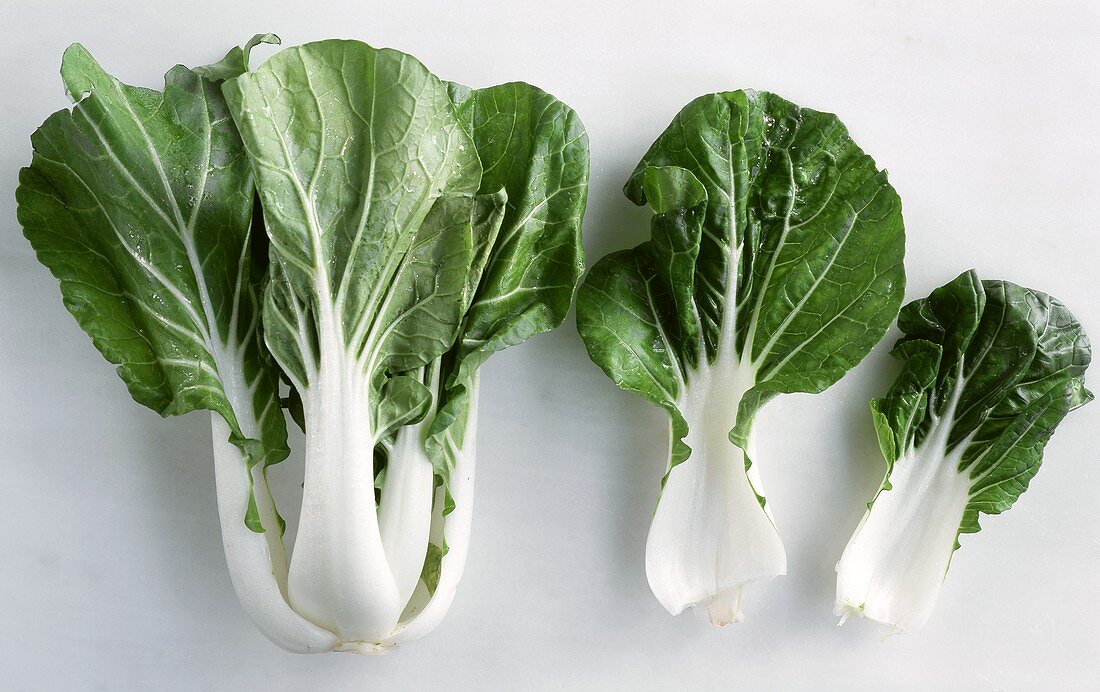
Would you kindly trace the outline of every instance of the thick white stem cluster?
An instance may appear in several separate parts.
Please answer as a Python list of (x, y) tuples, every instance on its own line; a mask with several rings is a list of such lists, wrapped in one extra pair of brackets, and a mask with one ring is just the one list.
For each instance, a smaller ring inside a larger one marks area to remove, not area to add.
[(753, 385), (755, 372), (749, 366), (720, 359), (718, 363), (696, 371), (678, 406), (689, 426), (684, 442), (692, 449), (690, 457), (670, 470), (652, 522), (646, 548), (646, 571), (652, 591), (663, 606), (674, 615), (690, 606), (717, 626), (742, 620), (741, 605), (744, 585), (786, 573), (785, 551), (771, 517), (756, 497), (763, 494), (755, 469), (746, 473), (745, 453), (729, 440), (742, 396)]
[(972, 484), (969, 473), (958, 471), (965, 442), (947, 453), (947, 442), (958, 394), (964, 388), (959, 384), (955, 397), (919, 447), (906, 450), (895, 463), (889, 478), (890, 488), (880, 492), (848, 543), (837, 566), (836, 613), (844, 620), (851, 616), (862, 616), (887, 625), (894, 631), (912, 630), (924, 623), (933, 610), (951, 559)]
[[(293, 652), (355, 651), (375, 653), (433, 631), (448, 610), (464, 568), (470, 534), (475, 457), (477, 385), (472, 385), (470, 417), (449, 488), (456, 509), (444, 518), (445, 488), (435, 488), (433, 467), (422, 444), (431, 420), (401, 428), (389, 456), (380, 505), (375, 498), (374, 437), (370, 430), (367, 402), (359, 395), (358, 378), (339, 362), (322, 364), (317, 384), (304, 397), (307, 419), (306, 469), (301, 518), (289, 570), (275, 507), (260, 465), (250, 474), (239, 449), (228, 442), (230, 430), (218, 413), (212, 416), (215, 467), (224, 546), (233, 583), (241, 603), (257, 627), (276, 644)], [(429, 543), (449, 548), (442, 560), (437, 588), (431, 594), (421, 579)], [(256, 501), (264, 533), (254, 533), (244, 523), (251, 491)]]

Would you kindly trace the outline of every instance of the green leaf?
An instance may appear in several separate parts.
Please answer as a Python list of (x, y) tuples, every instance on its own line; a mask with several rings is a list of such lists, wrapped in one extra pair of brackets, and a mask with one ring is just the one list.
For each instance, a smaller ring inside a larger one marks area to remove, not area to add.
[[(904, 306), (898, 321), (904, 333), (892, 353), (903, 362), (903, 370), (887, 395), (877, 402), (896, 439), (898, 453), (923, 446), (937, 429), (947, 426), (945, 453), (961, 446), (960, 472), (966, 472), (974, 481), (961, 532), (978, 531), (978, 512), (997, 513), (1009, 508), (1038, 470), (1044, 444), (1065, 414), (1090, 400), (1081, 378), (1091, 359), (1091, 348), (1081, 326), (1063, 304), (1046, 294), (1003, 281), (980, 281), (974, 271), (968, 271), (924, 298)], [(895, 459), (886, 458), (891, 468)]]
[(1027, 487), (1041, 465), (1045, 444), (1067, 413), (1092, 398), (1082, 383), (1092, 350), (1079, 323), (1062, 303), (1044, 293), (1002, 281), (983, 281), (971, 270), (902, 309), (898, 322), (904, 334), (892, 353), (904, 362), (902, 371), (886, 396), (873, 401), (874, 421), (887, 463), (886, 478), (838, 564), (838, 613), (848, 613), (858, 603), (860, 614), (902, 629), (916, 627), (928, 619), (961, 534), (980, 531), (979, 514), (997, 514), (1010, 508)]
[(821, 392), (861, 360), (885, 332), (900, 306), (904, 285), (904, 235), (898, 197), (872, 159), (856, 146), (836, 116), (802, 108), (766, 92), (737, 91), (699, 97), (683, 109), (640, 161), (624, 190), (630, 200), (653, 208), (653, 240), (596, 264), (578, 295), (578, 325), (592, 359), (620, 385), (668, 408), (683, 393), (674, 384), (678, 363), (684, 385), (724, 359), (753, 371), (753, 387), (744, 394), (731, 438), (743, 446), (757, 409), (780, 392)]
[(72, 45), (65, 53), (61, 71), (67, 90), (78, 101), (72, 110), (55, 112), (32, 136), (34, 155), (31, 165), (20, 172), (18, 217), (40, 261), (60, 280), (64, 303), (107, 360), (114, 363), (135, 400), (167, 417), (202, 408), (220, 413), (249, 463), (275, 463), (287, 455), (285, 424), (278, 404), (276, 371), (261, 345), (256, 277), (252, 272), (250, 232), (254, 187), (244, 150), (217, 85), (181, 65), (167, 72), (163, 92), (125, 85), (107, 74), (81, 45)]
[[(968, 472), (972, 481), (971, 496), (961, 532), (978, 531), (977, 513), (995, 514), (1007, 510), (1027, 487), (1041, 464), (1044, 445), (1066, 414), (1092, 397), (1083, 386), (1083, 375), (1091, 359), (1091, 348), (1080, 324), (1061, 302), (1041, 292), (1000, 281), (984, 281), (987, 303), (980, 328), (968, 350), (958, 414), (952, 418), (952, 439), (965, 446), (960, 470)], [(1008, 335), (1018, 342), (996, 348)], [(996, 332), (997, 337), (980, 338), (984, 333)], [(984, 370), (994, 370), (996, 375), (986, 375)]]
[[(296, 387), (304, 391), (318, 377), (323, 342), (337, 342), (379, 393), (386, 373), (412, 369), (441, 355), (454, 340), (460, 317), (457, 313), (472, 255), (469, 215), (482, 174), (473, 143), (455, 114), (446, 86), (412, 56), (351, 41), (328, 40), (284, 50), (257, 69), (225, 83), (223, 88), (252, 160), (272, 244), (272, 280), (264, 311), (268, 345)], [(419, 232), (436, 234), (429, 248), (413, 249)], [(422, 272), (423, 262), (442, 262), (438, 271)], [(372, 405), (385, 406), (375, 395)]]
[[(501, 194), (439, 198), (428, 213), (391, 284), (383, 312), (375, 319), (385, 327), (377, 339), (378, 365), (368, 371), (379, 373), (412, 372), (428, 364), (432, 354), (442, 353), (452, 346), (469, 303), (473, 288), (484, 267), (487, 253), (497, 235), (503, 214), (505, 197)], [(435, 394), (415, 377), (402, 376), (388, 378), (383, 386), (374, 430), (381, 436), (387, 436), (399, 426), (418, 422), (431, 411)], [(397, 381), (406, 381), (399, 390), (392, 387)]]
[(708, 198), (706, 189), (694, 174), (687, 169), (670, 166), (668, 167), (650, 167), (645, 170), (642, 180), (642, 187), (646, 200), (654, 214), (663, 214), (681, 209), (704, 208)]
[(255, 34), (244, 46), (232, 47), (221, 61), (208, 65), (194, 68), (193, 71), (211, 82), (221, 82), (239, 76), (249, 70), (249, 57), (252, 49), (261, 44), (277, 45), (281, 44), (281, 39), (273, 33)]
[(942, 354), (938, 367), (939, 371), (949, 374), (953, 373), (978, 327), (985, 308), (986, 295), (976, 272), (970, 271), (962, 274), (947, 284), (934, 290), (927, 298), (909, 303), (900, 312), (897, 324), (905, 335), (895, 347), (895, 355), (905, 362), (910, 358), (899, 350), (906, 341), (918, 339), (940, 346)]
[(443, 358), (439, 409), (428, 444), (438, 474), (448, 479), (465, 434), (469, 390), (473, 385), (477, 369), (492, 353), (523, 342), (534, 335), (557, 327), (565, 318), (585, 262), (579, 235), (587, 197), (589, 168), (588, 141), (583, 126), (573, 110), (549, 94), (523, 82), (473, 90), (455, 84), (449, 85), (458, 113), (473, 140), (484, 170), (479, 190), (484, 196), (502, 190), (507, 201), (498, 234), (486, 238), (471, 276), (469, 304), (456, 346)]
[(373, 429), (379, 431), (381, 435), (387, 436), (401, 426), (419, 421), (429, 412), (432, 402), (432, 392), (418, 380), (409, 376), (387, 377), (381, 388), (380, 404), (377, 409), (376, 418)]
[(802, 108), (766, 92), (735, 91), (704, 96), (689, 103), (650, 147), (625, 185), (627, 198), (653, 211), (651, 239), (630, 250), (614, 253), (596, 263), (577, 294), (577, 325), (590, 357), (622, 389), (636, 393), (669, 412), (670, 459), (647, 543), (646, 573), (655, 596), (673, 615), (693, 606), (718, 625), (740, 620), (744, 585), (786, 572), (786, 557), (764, 498), (753, 457), (752, 426), (757, 411), (780, 392), (820, 392), (857, 364), (883, 335), (900, 307), (904, 285), (904, 235), (899, 201), (884, 172), (854, 143), (836, 116)]
[(871, 399), (870, 406), (878, 443), (884, 458), (891, 464), (897, 459), (897, 445), (889, 419), (883, 410), (883, 400), (879, 398)]
[(684, 370), (695, 368), (703, 354), (699, 346), (701, 323), (694, 301), (695, 272), (702, 235), (707, 199), (706, 191), (696, 177), (684, 169), (655, 167), (647, 170), (643, 185), (655, 215), (652, 225), (649, 289), (656, 305), (671, 305), (677, 319), (662, 330), (668, 342), (667, 347), (678, 361), (681, 380)]
[(565, 319), (585, 261), (580, 241), (581, 223), (587, 198), (589, 169), (588, 138), (580, 121), (572, 109), (543, 91), (525, 83), (512, 83), (466, 92), (457, 103), (459, 115), (471, 134), (484, 170), (479, 189), (484, 195), (503, 189), (507, 195), (507, 204), (499, 235), (492, 244), (484, 273), (467, 314), (457, 356), (462, 374), (458, 377), (463, 380), (493, 352), (521, 343), (535, 334), (553, 329)]
[[(698, 343), (701, 326), (692, 294), (697, 256), (704, 222), (705, 192), (700, 191), (694, 176), (680, 174), (683, 169), (653, 168), (647, 177), (653, 187), (664, 191), (663, 199), (675, 198), (697, 202), (692, 208), (671, 208), (654, 216), (652, 240), (632, 250), (609, 255), (593, 267), (577, 295), (577, 323), (591, 359), (621, 388), (640, 395), (669, 412), (673, 430), (672, 465), (683, 462), (692, 452), (682, 441), (688, 427), (678, 406), (684, 394), (688, 370), (697, 366), (701, 353)], [(672, 191), (680, 185), (686, 189)]]
[[(873, 399), (871, 404), (881, 447), (889, 465), (896, 461), (902, 450), (916, 438), (919, 424), (924, 420), (923, 411), (928, 402), (929, 390), (935, 385), (941, 364), (942, 348), (939, 344), (921, 339), (903, 339), (895, 347), (891, 355), (903, 361), (903, 367), (887, 397)], [(885, 434), (892, 438), (889, 444), (883, 441)]]
[(590, 356), (620, 388), (639, 394), (658, 406), (674, 408), (681, 395), (683, 376), (677, 363), (679, 353), (671, 342), (659, 316), (664, 312), (664, 306), (657, 303), (659, 294), (645, 277), (657, 275), (648, 268), (649, 253), (643, 254), (636, 249), (612, 254), (601, 260), (589, 273), (578, 295), (578, 323)]
[(484, 266), (485, 247), (490, 246), (499, 229), (504, 207), (503, 194), (440, 198), (424, 220), (389, 290), (391, 296), (377, 320), (387, 328), (378, 338), (381, 366), (387, 373), (415, 370), (450, 348), (455, 339), (457, 325), (461, 324), (469, 301), (471, 281), (476, 280)]

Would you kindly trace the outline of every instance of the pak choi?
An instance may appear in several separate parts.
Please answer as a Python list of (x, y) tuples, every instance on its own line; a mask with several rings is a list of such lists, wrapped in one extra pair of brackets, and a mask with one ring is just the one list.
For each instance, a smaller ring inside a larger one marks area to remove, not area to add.
[(644, 156), (624, 188), (628, 199), (653, 211), (651, 239), (635, 248), (611, 254), (595, 264), (578, 293), (577, 322), (590, 356), (617, 385), (665, 409), (669, 417), (669, 462), (646, 546), (646, 572), (655, 597), (673, 615), (691, 606), (718, 626), (740, 620), (744, 586), (786, 572), (786, 556), (760, 483), (752, 422), (762, 406), (781, 392), (820, 392), (835, 382), (879, 341), (896, 314), (902, 300), (904, 235), (899, 199), (884, 174), (854, 142), (836, 116), (803, 108), (767, 92), (736, 91), (702, 96), (686, 106)]
[(924, 623), (931, 613), (961, 534), (979, 532), (979, 514), (996, 515), (1010, 508), (1038, 471), (1046, 442), (1067, 413), (1092, 399), (1082, 379), (1091, 357), (1091, 347), (1078, 321), (1061, 302), (1044, 293), (1002, 281), (981, 281), (972, 270), (902, 309), (897, 323), (904, 335), (896, 344), (892, 354), (902, 362), (902, 371), (885, 397), (871, 400), (872, 417), (887, 468), (883, 482), (837, 565), (836, 613), (844, 618), (858, 614), (889, 626), (891, 632), (911, 630)]
[[(75, 106), (52, 115), (32, 137), (34, 158), (20, 174), (19, 219), (40, 260), (60, 281), (65, 305), (124, 380), (135, 400), (167, 416), (204, 408), (211, 412), (216, 480), (225, 552), (235, 590), (248, 615), (270, 640), (291, 651), (379, 650), (430, 632), (446, 612), (463, 569), (470, 531), (478, 366), (491, 354), (558, 325), (564, 318), (584, 263), (579, 234), (587, 194), (588, 140), (572, 109), (522, 82), (473, 91), (441, 80), (410, 55), (353, 41), (323, 41), (281, 51), (253, 72), (247, 66), (250, 48), (278, 38), (263, 34), (210, 67), (171, 69), (162, 92), (128, 86), (107, 75), (78, 44), (67, 50), (61, 72)], [(304, 424), (306, 463), (301, 518), (292, 556), (286, 554), (282, 521), (266, 482), (266, 468), (289, 455), (283, 404)], [(290, 395), (280, 396), (280, 378), (290, 382)]]

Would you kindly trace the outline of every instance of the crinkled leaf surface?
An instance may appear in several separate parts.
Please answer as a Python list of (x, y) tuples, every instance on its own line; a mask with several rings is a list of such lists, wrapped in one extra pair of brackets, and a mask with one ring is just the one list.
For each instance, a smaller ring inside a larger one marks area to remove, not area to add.
[(577, 324), (592, 359), (622, 388), (639, 394), (669, 411), (673, 426), (673, 466), (691, 455), (681, 439), (686, 432), (681, 400), (696, 375), (724, 359), (753, 374), (751, 386), (742, 398), (732, 438), (743, 446), (757, 408), (779, 392), (820, 392), (860, 361), (886, 331), (902, 300), (904, 235), (899, 198), (873, 160), (856, 145), (836, 116), (799, 107), (767, 92), (736, 91), (700, 97), (684, 108), (647, 152), (626, 185), (625, 194), (637, 204), (649, 204), (654, 213), (651, 239), (635, 248), (609, 255), (594, 266), (578, 294)]
[[(257, 291), (250, 253), (250, 222), (255, 188), (243, 147), (216, 82), (180, 65), (167, 72), (163, 92), (125, 85), (107, 74), (81, 45), (74, 45), (65, 52), (61, 74), (76, 106), (53, 114), (32, 136), (34, 155), (31, 165), (20, 172), (18, 217), (41, 262), (59, 279), (65, 305), (104, 356), (115, 365), (135, 400), (166, 416), (205, 408), (222, 414), (250, 463), (279, 461), (287, 455), (285, 423), (278, 404), (276, 371), (261, 345)], [(247, 50), (237, 49), (237, 67), (244, 69)]]
[[(1083, 375), (1091, 359), (1091, 348), (1083, 329), (1064, 304), (1047, 294), (1003, 281), (981, 281), (972, 270), (903, 309), (898, 321), (904, 335), (894, 348), (894, 356), (903, 361), (903, 370), (886, 396), (873, 402), (873, 408), (889, 427), (883, 434), (890, 449), (897, 450), (890, 465), (904, 452), (921, 446), (937, 426), (948, 425), (946, 452), (963, 449), (958, 470), (970, 479), (969, 497), (958, 533), (977, 532), (979, 513), (996, 514), (1007, 510), (1027, 487), (1041, 465), (1044, 446), (1065, 414), (1093, 398), (1084, 386)], [(890, 467), (884, 484), (888, 489)]]
[(857, 615), (889, 625), (893, 631), (917, 628), (931, 616), (961, 534), (980, 531), (979, 515), (1003, 513), (1024, 492), (1040, 466), (1046, 442), (1065, 415), (1091, 398), (1082, 381), (1092, 351), (1081, 327), (1064, 305), (1046, 294), (1003, 281), (983, 281), (971, 270), (902, 309), (898, 322), (903, 334), (893, 351), (903, 368), (886, 396), (871, 401), (874, 424), (887, 465), (886, 476), (837, 564), (836, 614), (846, 617)]

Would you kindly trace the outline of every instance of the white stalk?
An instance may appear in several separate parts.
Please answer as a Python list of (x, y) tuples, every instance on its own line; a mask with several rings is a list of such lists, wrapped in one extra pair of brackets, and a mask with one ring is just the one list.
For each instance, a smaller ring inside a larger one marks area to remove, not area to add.
[(646, 546), (646, 570), (651, 589), (662, 605), (674, 616), (690, 606), (716, 626), (742, 621), (741, 602), (745, 585), (786, 573), (786, 553), (769, 513), (761, 507), (756, 494), (764, 495), (755, 472), (745, 473), (745, 453), (728, 439), (734, 425), (740, 400), (756, 379), (753, 367), (721, 356), (716, 364), (696, 370), (678, 405), (690, 429), (684, 441), (692, 450), (689, 458), (671, 470), (654, 514)]
[[(478, 377), (476, 373), (470, 388), (470, 406), (463, 444), (457, 455), (456, 465), (451, 477), (450, 491), (455, 505), (454, 510), (444, 518), (442, 514), (442, 497), (436, 502), (436, 516), (431, 528), (431, 542), (441, 546), (445, 538), (449, 550), (442, 560), (440, 578), (435, 591), (430, 597), (421, 583), (407, 612), (410, 616), (385, 640), (384, 645), (394, 645), (420, 638), (436, 628), (449, 610), (464, 571), (471, 533), (475, 466), (476, 462), (476, 438), (478, 395)], [(426, 598), (426, 603), (422, 603), (418, 597)]]
[(881, 491), (848, 543), (837, 566), (836, 612), (843, 621), (854, 614), (891, 626), (891, 632), (911, 630), (923, 624), (931, 614), (951, 559), (972, 483), (967, 472), (958, 472), (965, 441), (946, 454), (948, 435), (959, 393), (964, 387), (960, 384), (943, 417), (937, 421), (919, 448), (907, 450), (895, 463), (889, 479), (892, 489)]
[(347, 353), (332, 326), (333, 316), (320, 315), (320, 365), (302, 394), (306, 419), (306, 459), (301, 516), (289, 573), (288, 591), (290, 602), (299, 613), (337, 634), (348, 649), (368, 648), (389, 634), (397, 624), (403, 605), (385, 554), (379, 530), (375, 492), (374, 448), (377, 441), (372, 431), (366, 379), (353, 354)]
[(402, 604), (408, 603), (421, 577), (431, 530), (434, 489), (434, 469), (424, 447), (424, 440), (432, 418), (430, 413), (424, 422), (400, 428), (388, 460), (379, 511), (379, 523), (383, 547), (398, 588), (398, 598)]
[[(246, 461), (238, 448), (229, 442), (230, 429), (219, 413), (211, 413), (215, 476), (223, 545), (231, 580), (240, 603), (256, 627), (272, 642), (289, 651), (303, 653), (327, 652), (336, 648), (339, 642), (335, 635), (304, 618), (292, 609), (286, 599), (287, 560), (280, 528), (263, 469), (258, 463), (250, 476)], [(244, 524), (251, 490), (254, 495), (264, 533), (255, 533)]]

